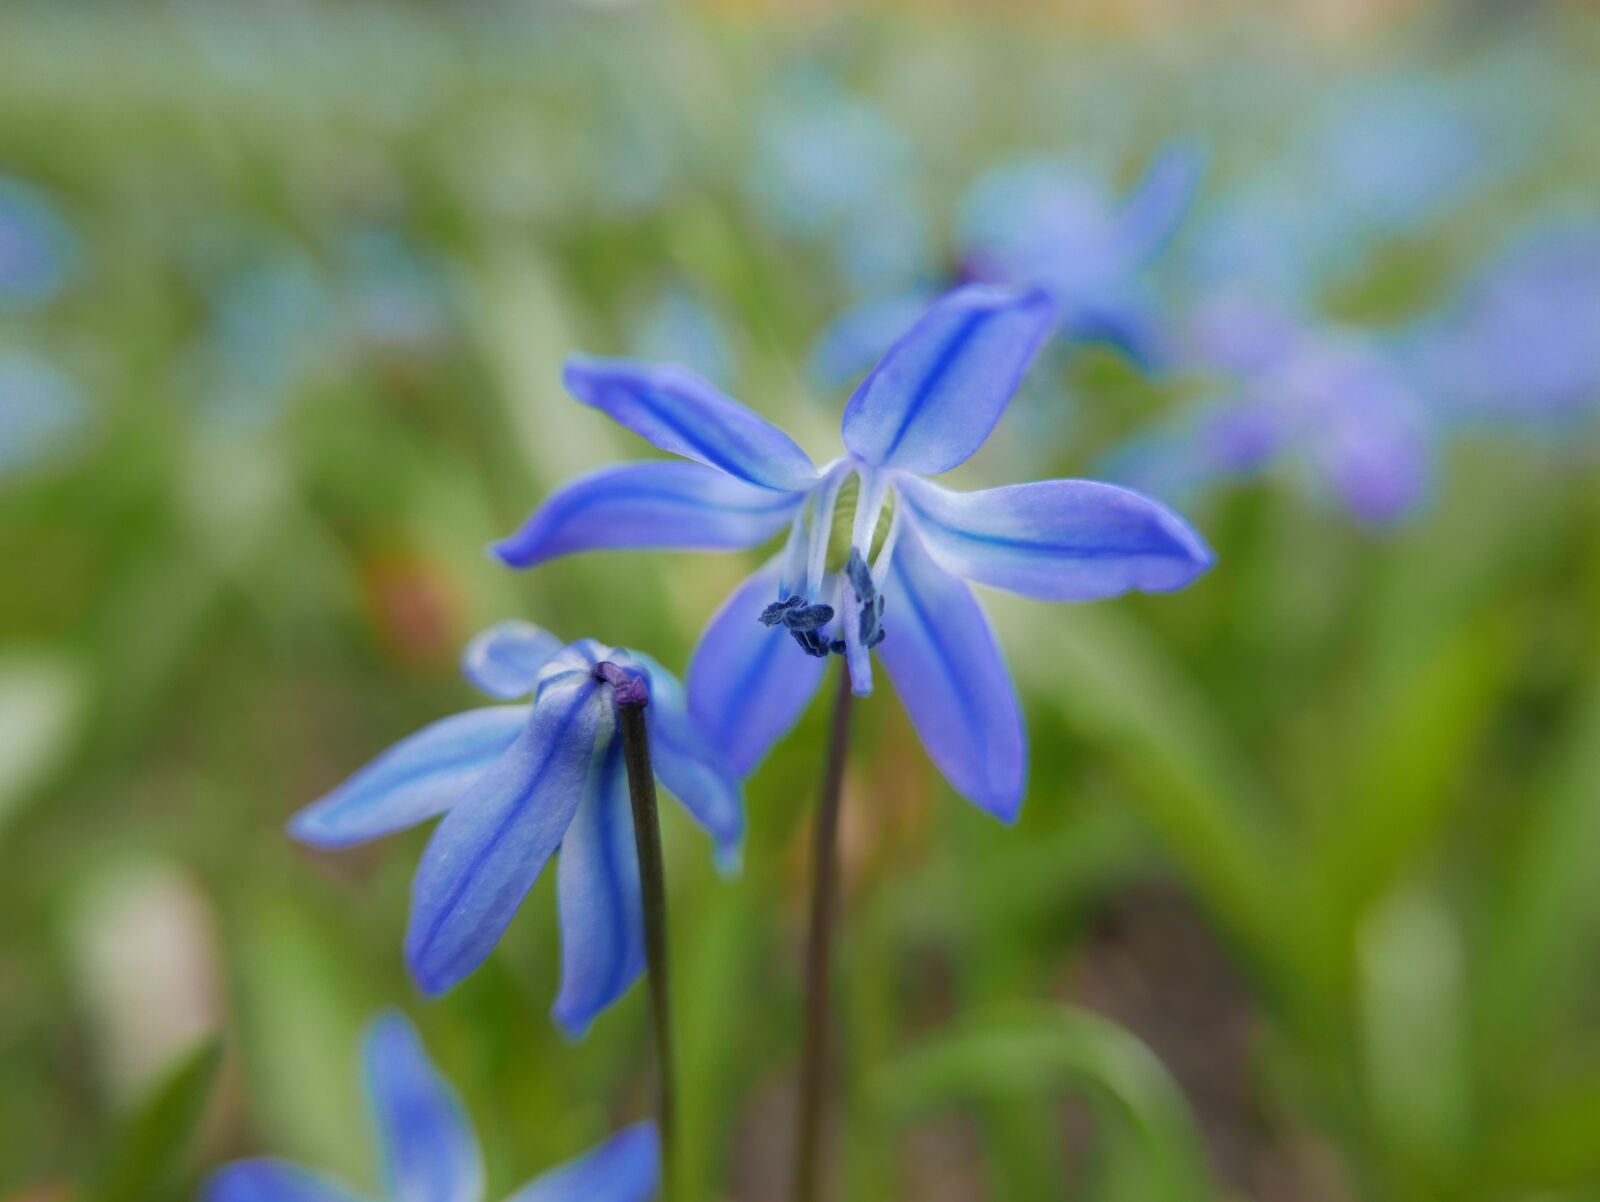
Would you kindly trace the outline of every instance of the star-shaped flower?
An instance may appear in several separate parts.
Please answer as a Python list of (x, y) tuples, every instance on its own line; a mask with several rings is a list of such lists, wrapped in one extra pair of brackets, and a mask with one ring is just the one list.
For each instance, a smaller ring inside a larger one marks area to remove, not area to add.
[[(458, 1097), (431, 1063), (412, 1025), (401, 1015), (391, 1011), (370, 1024), (363, 1046), (364, 1077), (382, 1152), (385, 1202), (483, 1202), (484, 1173), (480, 1149)], [(645, 1122), (623, 1130), (587, 1154), (541, 1176), (515, 1192), (506, 1202), (646, 1202), (657, 1195), (660, 1172), (660, 1147), (655, 1125)], [(330, 1179), (278, 1159), (260, 1158), (231, 1163), (214, 1174), (203, 1189), (203, 1202), (367, 1202), (368, 1197)]]
[(562, 488), (495, 550), (511, 566), (528, 567), (573, 552), (606, 547), (744, 548), (789, 529), (783, 551), (742, 585), (707, 628), (688, 673), (690, 709), (737, 774), (747, 774), (797, 718), (819, 685), (828, 654), (844, 654), (858, 695), (872, 691), (871, 652), (876, 649), (934, 760), (958, 791), (1006, 821), (1017, 815), (1026, 776), (1026, 738), (1011, 678), (988, 620), (964, 580), (1049, 600), (1083, 600), (1182, 588), (1211, 564), (1211, 552), (1178, 515), (1136, 492), (1084, 480), (1053, 480), (960, 494), (924, 479), (960, 465), (984, 443), (1056, 318), (1046, 294), (970, 285), (942, 298), (895, 344), (854, 393), (842, 416), (845, 454), (819, 468), (785, 432), (681, 368), (592, 359), (571, 361), (564, 377), (573, 396), (690, 463), (650, 463), (605, 467)]
[(560, 849), (557, 890), (562, 928), (563, 978), (553, 1017), (576, 1037), (641, 974), (645, 961), (639, 876), (622, 744), (617, 734), (614, 688), (644, 688), (653, 762), (660, 781), (715, 839), (724, 866), (735, 864), (743, 832), (742, 788), (688, 714), (681, 684), (649, 656), (584, 640), (563, 647), (558, 638), (529, 623), (507, 622), (482, 633), (466, 650), (467, 677), (492, 696), (508, 701), (532, 695), (533, 703), (477, 708), (434, 723), (394, 746), (290, 821), (290, 834), (311, 846), (340, 849), (444, 815), (425, 851), (414, 882), (406, 955), (414, 977), (428, 994), (444, 993), (479, 966), (494, 947), (548, 860)]

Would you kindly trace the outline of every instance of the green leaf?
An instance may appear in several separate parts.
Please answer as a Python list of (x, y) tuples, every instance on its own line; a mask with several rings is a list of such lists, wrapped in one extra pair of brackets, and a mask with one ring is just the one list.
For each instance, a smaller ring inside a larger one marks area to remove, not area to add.
[(906, 1122), (937, 1109), (965, 1102), (992, 1103), (1021, 1098), (1042, 1100), (1059, 1091), (1081, 1094), (1093, 1106), (1113, 1172), (1120, 1180), (1135, 1176), (1146, 1186), (1146, 1196), (1172, 1202), (1214, 1198), (1214, 1182), (1185, 1098), (1154, 1054), (1135, 1037), (1104, 1018), (1066, 1006), (1022, 1006), (992, 1011), (956, 1026), (886, 1070), (875, 1086), (875, 1100), (892, 1120)]
[(212, 1037), (184, 1055), (125, 1118), (114, 1136), (102, 1166), (85, 1196), (88, 1202), (148, 1202), (175, 1182), (218, 1075), (222, 1054), (220, 1041)]
[[(1074, 729), (1093, 742), (1129, 783), (1131, 801), (1208, 905), (1255, 958), (1271, 957), (1294, 945), (1285, 924), (1287, 911), (1274, 867), (1283, 861), (1282, 833), (1265, 819), (1275, 809), (1224, 728), (1214, 719), (1215, 707), (1135, 624), (1110, 610), (1078, 607), (1068, 611), (1015, 608), (1006, 598), (992, 598), (993, 609), (1031, 653), (1013, 658), (1020, 680), (1033, 692), (1059, 701)], [(1035, 730), (1035, 738), (1048, 738), (1048, 731)]]

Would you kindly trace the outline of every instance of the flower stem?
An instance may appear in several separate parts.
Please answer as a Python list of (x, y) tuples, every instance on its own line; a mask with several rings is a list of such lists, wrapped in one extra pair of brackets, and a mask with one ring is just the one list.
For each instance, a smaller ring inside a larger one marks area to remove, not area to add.
[(821, 1180), (822, 1127), (830, 1051), (830, 989), (833, 937), (838, 896), (838, 830), (842, 786), (848, 747), (853, 698), (849, 674), (841, 664), (821, 794), (815, 818), (810, 923), (805, 963), (805, 1013), (804, 1046), (801, 1061), (793, 1202), (816, 1202)]
[(657, 1119), (663, 1151), (663, 1197), (669, 1199), (675, 1194), (676, 1144), (676, 1076), (671, 1024), (665, 883), (656, 789), (643, 703), (624, 701), (619, 689), (617, 710), (626, 766), (640, 874), (647, 964), (658, 1075)]

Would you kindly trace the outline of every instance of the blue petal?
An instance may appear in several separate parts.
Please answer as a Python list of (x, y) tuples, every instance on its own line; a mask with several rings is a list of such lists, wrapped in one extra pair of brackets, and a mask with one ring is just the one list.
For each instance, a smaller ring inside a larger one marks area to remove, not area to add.
[(826, 661), (802, 654), (784, 630), (762, 626), (757, 617), (777, 593), (778, 565), (774, 560), (745, 581), (711, 620), (695, 651), (688, 672), (689, 712), (736, 777), (748, 777), (774, 744), (798, 719), (821, 683)]
[(201, 1191), (202, 1202), (361, 1202), (360, 1196), (333, 1182), (282, 1161), (274, 1159), (252, 1159), (227, 1165), (210, 1177)]
[(420, 987), (431, 996), (443, 993), (474, 970), (490, 953), (549, 857), (559, 845), (584, 794), (598, 744), (610, 736), (613, 717), (609, 699), (590, 676), (574, 672), (571, 679), (545, 685), (528, 724), (511, 748), (484, 774), (438, 826), (424, 854), (415, 879), (406, 948), (408, 962)]
[(566, 554), (602, 548), (681, 548), (703, 550), (741, 549), (759, 544), (783, 529), (804, 499), (804, 492), (781, 492), (753, 485), (714, 469), (686, 463), (645, 463), (607, 467), (577, 479), (554, 493), (517, 532), (493, 545), (492, 552), (511, 567), (527, 568)]
[(614, 739), (603, 763), (565, 835), (558, 862), (558, 900), (562, 939), (562, 983), (551, 1014), (571, 1038), (581, 1038), (595, 1017), (614, 1002), (631, 986), (645, 968), (642, 905), (637, 853), (621, 740)]
[(528, 722), (530, 707), (524, 705), (477, 708), (434, 722), (383, 753), (334, 790), (297, 813), (289, 823), (288, 832), (299, 841), (321, 848), (344, 848), (404, 829), (441, 814), (461, 798), (514, 743)]
[(953, 787), (974, 803), (1006, 822), (1014, 820), (1020, 807), (1027, 771), (1026, 736), (1014, 686), (991, 627), (973, 595), (964, 584), (938, 567), (921, 545), (913, 527), (901, 531), (886, 588), (885, 639), (877, 651), (929, 755)]
[(368, 1092), (378, 1129), (390, 1202), (480, 1202), (483, 1190), (483, 1168), (480, 1150), (459, 1099), (429, 1059), (413, 1026), (397, 1012), (385, 1013), (368, 1028), (363, 1055)]
[(647, 1122), (627, 1128), (584, 1156), (545, 1174), (514, 1194), (507, 1202), (648, 1202), (656, 1196), (660, 1183), (660, 1143), (655, 1125)]
[(809, 373), (818, 384), (827, 389), (843, 388), (864, 376), (926, 309), (932, 298), (922, 292), (910, 292), (867, 301), (853, 307), (836, 317), (824, 331), (812, 352), (809, 363)]
[(1214, 562), (1212, 554), (1198, 534), (1178, 515), (1154, 500), (1121, 487), (1084, 480), (1054, 480), (962, 493), (908, 476), (899, 482), (900, 494), (929, 555), (945, 570), (964, 579), (1045, 600), (1088, 601), (1119, 595), (1128, 591), (1168, 592), (1185, 586)]
[(1131, 262), (1136, 264), (1155, 255), (1168, 243), (1193, 205), (1205, 168), (1205, 156), (1198, 146), (1177, 141), (1164, 147), (1151, 163), (1145, 175), (1124, 204), (1118, 216), (1117, 236)]
[(967, 459), (983, 443), (1018, 386), (1036, 350), (1050, 332), (1055, 317), (1051, 303), (1043, 291), (1023, 292), (971, 285), (950, 293), (932, 306), (888, 352), (852, 396), (844, 412), (843, 437), (848, 448), (863, 462), (930, 474), (946, 471)]
[(1377, 360), (1355, 360), (1344, 366), (1330, 363), (1325, 385), (1336, 402), (1327, 406), (1322, 424), (1310, 441), (1309, 451), (1346, 507), (1361, 521), (1375, 525), (1387, 525), (1410, 517), (1427, 499), (1432, 477), (1432, 441), (1416, 397)]
[(466, 678), (483, 691), (502, 700), (512, 700), (531, 695), (540, 669), (565, 645), (558, 637), (532, 623), (509, 619), (483, 631), (469, 643), (463, 655), (462, 666)]
[(653, 760), (658, 779), (716, 841), (719, 864), (729, 871), (737, 867), (745, 826), (743, 794), (738, 780), (690, 715), (653, 705), (648, 712)]
[(650, 365), (627, 360), (578, 357), (569, 361), (563, 374), (566, 387), (577, 400), (598, 409), (657, 446), (759, 486), (784, 491), (803, 490), (815, 481), (816, 471), (806, 453), (783, 431), (687, 370), (669, 365)]

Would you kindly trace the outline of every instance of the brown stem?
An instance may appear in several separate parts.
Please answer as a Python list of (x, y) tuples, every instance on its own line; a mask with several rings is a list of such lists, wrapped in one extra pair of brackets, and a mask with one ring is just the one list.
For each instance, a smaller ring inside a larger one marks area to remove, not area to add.
[(674, 1195), (676, 1159), (676, 1076), (671, 1025), (666, 903), (663, 860), (654, 772), (650, 755), (644, 704), (624, 702), (620, 689), (617, 710), (627, 772), (640, 875), (646, 955), (658, 1073), (657, 1119), (663, 1152), (663, 1197), (669, 1199)]
[(848, 747), (853, 698), (849, 673), (842, 663), (837, 670), (838, 685), (822, 788), (815, 817), (810, 925), (805, 960), (805, 1016), (804, 1045), (801, 1059), (793, 1202), (816, 1202), (821, 1180), (823, 1117), (830, 1053), (830, 989), (832, 946), (838, 897), (838, 830), (842, 786)]

